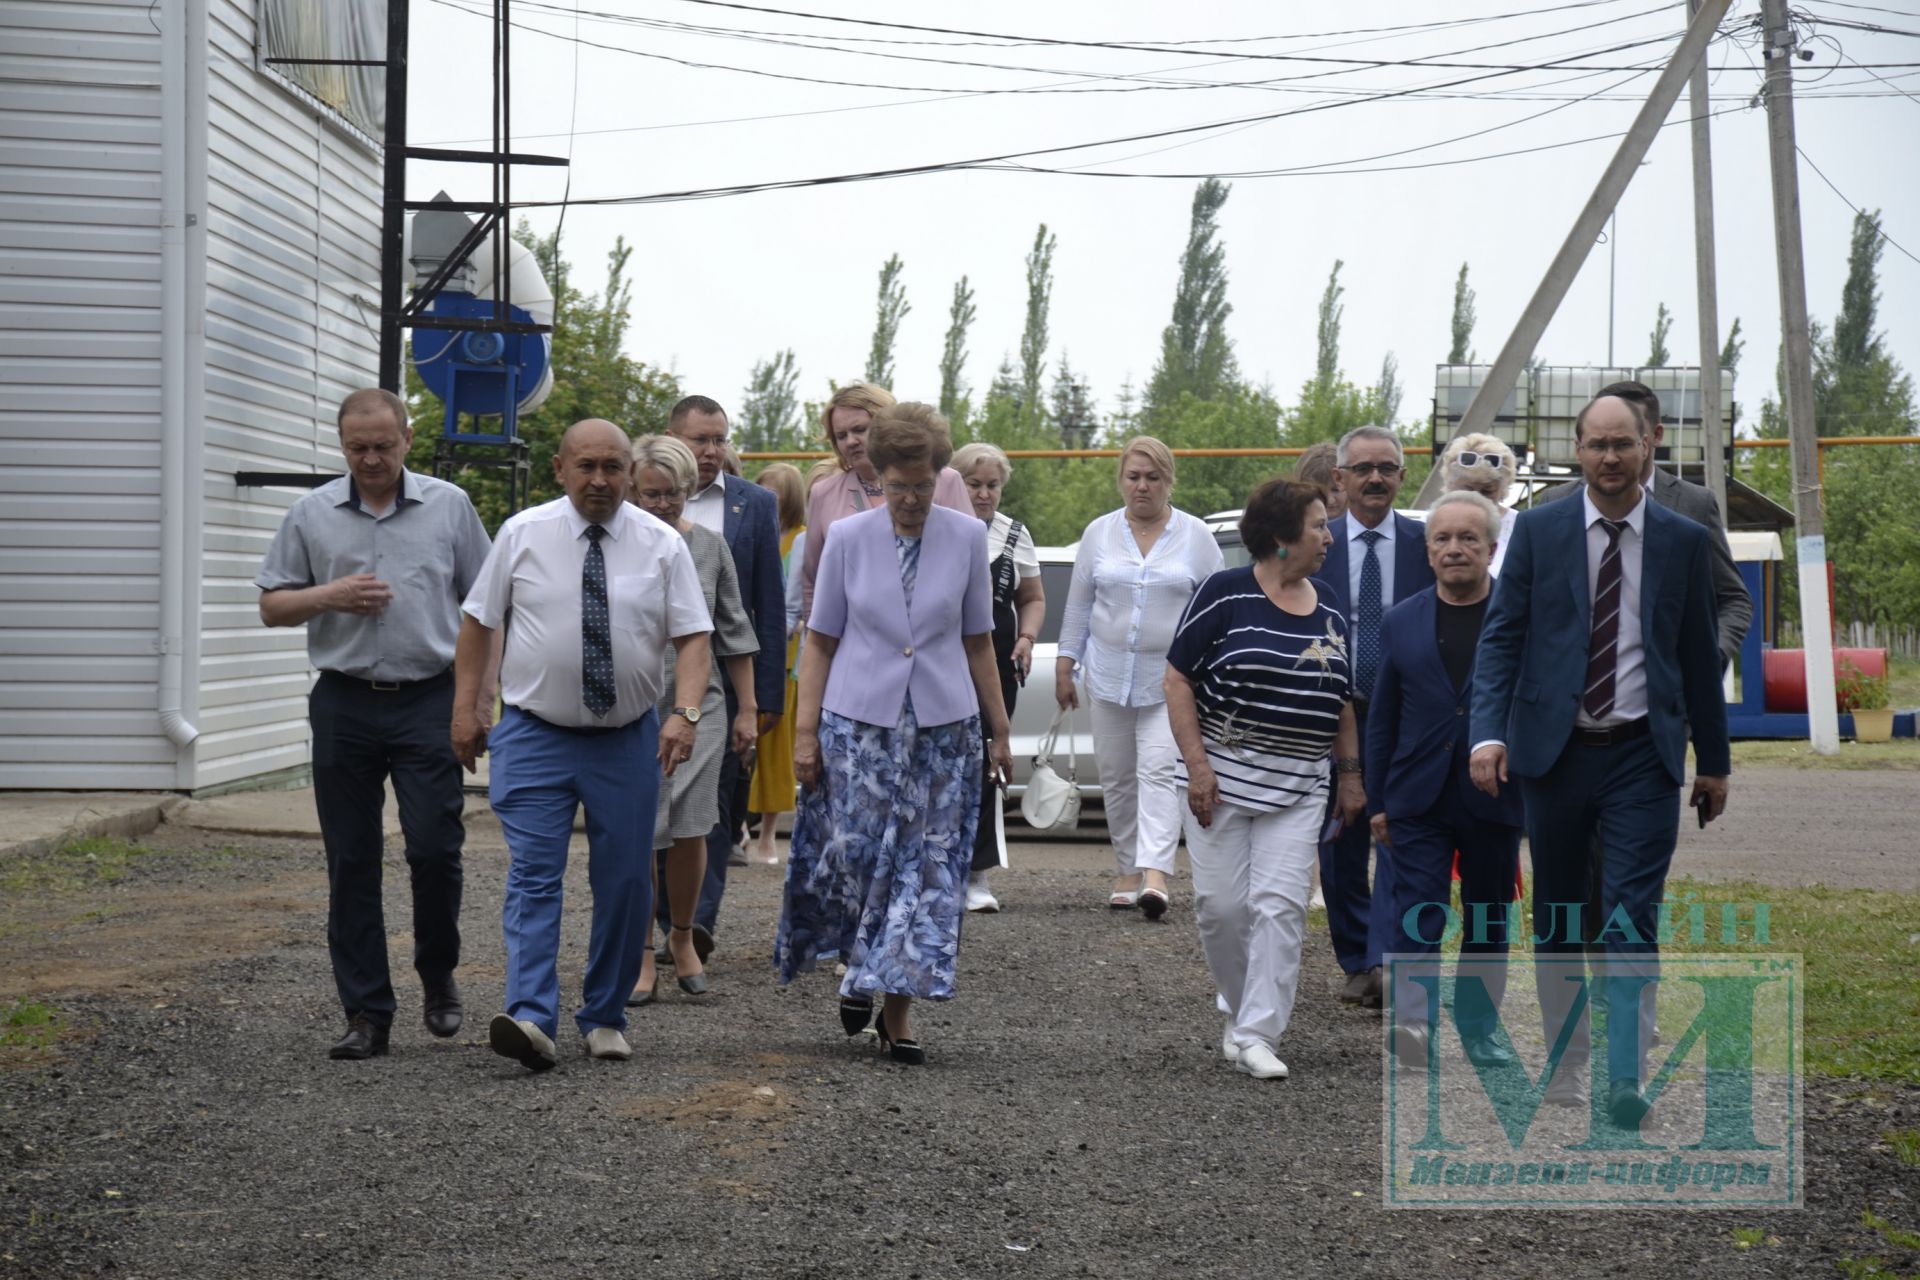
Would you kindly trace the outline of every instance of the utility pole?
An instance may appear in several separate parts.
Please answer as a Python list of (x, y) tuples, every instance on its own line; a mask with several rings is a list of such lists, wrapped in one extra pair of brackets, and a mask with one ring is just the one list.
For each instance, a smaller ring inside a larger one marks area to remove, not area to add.
[[(1664, 69), (1549, 267), (1456, 429), (1455, 436), (1489, 431), (1499, 407), (1509, 394), (1641, 162), (1730, 5), (1731, 0), (1702, 0), (1669, 65)], [(1437, 494), (1441, 476), (1437, 469), (1429, 474), (1416, 498), (1415, 507), (1426, 507)]]
[[(1726, 464), (1723, 449), (1717, 310), (1717, 273), (1711, 161), (1708, 68), (1704, 56), (1695, 67), (1690, 84), (1696, 274), (1699, 346), (1699, 400), (1706, 486), (1713, 493), (1724, 522), (1727, 513)], [(1697, 13), (1701, 0), (1690, 0), (1690, 12)]]
[(402, 358), (404, 339), (400, 317), (406, 291), (402, 253), (406, 222), (408, 60), (410, 0), (387, 0), (386, 87), (383, 160), (384, 186), (380, 239), (381, 283), (378, 385), (403, 396)]
[(1609, 248), (1608, 331), (1607, 364), (1610, 369), (1615, 365), (1616, 313), (1615, 309), (1617, 253), (1617, 210), (1609, 212), (1607, 234)]
[(1792, 61), (1797, 51), (1785, 0), (1763, 0), (1765, 83), (1778, 279), (1781, 309), (1799, 591), (1811, 744), (1817, 753), (1830, 755), (1838, 752), (1838, 721), (1835, 697), (1830, 609), (1812, 384), (1812, 361), (1805, 286), (1792, 87)]

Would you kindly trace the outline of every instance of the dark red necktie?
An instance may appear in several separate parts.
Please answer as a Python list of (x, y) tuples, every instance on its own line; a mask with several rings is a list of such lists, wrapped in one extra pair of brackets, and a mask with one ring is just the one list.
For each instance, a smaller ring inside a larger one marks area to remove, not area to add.
[(1604, 722), (1614, 710), (1619, 626), (1623, 584), (1621, 562), (1620, 539), (1627, 522), (1603, 519), (1599, 521), (1607, 532), (1608, 542), (1600, 563), (1592, 611), (1592, 622), (1583, 706), (1587, 714), (1596, 722)]

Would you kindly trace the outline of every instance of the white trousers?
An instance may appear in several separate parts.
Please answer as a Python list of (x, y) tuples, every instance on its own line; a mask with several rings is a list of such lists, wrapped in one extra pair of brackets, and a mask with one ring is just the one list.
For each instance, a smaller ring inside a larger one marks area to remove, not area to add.
[(1207, 962), (1236, 1043), (1276, 1045), (1288, 1026), (1297, 993), (1306, 915), (1325, 802), (1308, 800), (1277, 811), (1251, 811), (1227, 803), (1215, 806), (1211, 828), (1202, 828), (1189, 812), (1184, 823), (1194, 887), (1194, 912)]
[(1091, 730), (1106, 819), (1115, 854), (1116, 874), (1126, 876), (1150, 869), (1172, 874), (1181, 833), (1181, 815), (1184, 805), (1176, 786), (1177, 751), (1164, 703), (1136, 709), (1090, 697)]

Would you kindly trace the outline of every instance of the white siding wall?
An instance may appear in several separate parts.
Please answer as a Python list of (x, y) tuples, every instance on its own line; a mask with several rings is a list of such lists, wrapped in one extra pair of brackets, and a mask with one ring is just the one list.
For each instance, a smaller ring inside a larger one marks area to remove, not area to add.
[(303, 630), (261, 627), (253, 579), (267, 546), (297, 491), (235, 488), (236, 470), (341, 470), (332, 418), (343, 395), (376, 382), (379, 206), (382, 178), (379, 158), (253, 64), (254, 20), (252, 0), (210, 0), (204, 427), (203, 607), (195, 786), (210, 786), (309, 762), (305, 696), (311, 680)]
[(9, 0), (0, 6), (0, 680), (0, 787), (167, 788), (176, 785), (175, 749), (161, 733), (156, 711), (160, 492), (160, 38), (141, 3), (80, 3), (73, 0)]

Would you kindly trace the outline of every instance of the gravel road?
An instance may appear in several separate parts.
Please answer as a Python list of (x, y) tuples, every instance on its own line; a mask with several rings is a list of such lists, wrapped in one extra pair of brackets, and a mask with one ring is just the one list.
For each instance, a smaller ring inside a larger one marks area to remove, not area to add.
[[(324, 947), (324, 885), (315, 843), (228, 837), (169, 825), (147, 842), (172, 854), (87, 895), (33, 895), (0, 904), (0, 998), (29, 993), (64, 1009), (72, 1027), (51, 1051), (0, 1050), (0, 1275), (29, 1277), (698, 1276), (1589, 1276), (1657, 1270), (1696, 1277), (1831, 1276), (1838, 1258), (1889, 1252), (1860, 1222), (1863, 1208), (1920, 1229), (1920, 1170), (1897, 1163), (1880, 1134), (1920, 1126), (1920, 1090), (1812, 1080), (1807, 1087), (1805, 1211), (1387, 1211), (1380, 1206), (1381, 1084), (1377, 1018), (1338, 1006), (1325, 930), (1310, 930), (1304, 991), (1283, 1051), (1293, 1078), (1259, 1083), (1226, 1068), (1183, 882), (1167, 925), (1104, 908), (1105, 846), (1064, 840), (1022, 844), (997, 884), (1007, 910), (966, 923), (959, 999), (916, 1015), (931, 1065), (899, 1068), (838, 1031), (830, 974), (778, 988), (768, 968), (780, 873), (761, 866), (736, 872), (704, 1001), (670, 992), (637, 1015), (631, 1063), (593, 1063), (566, 1037), (559, 1070), (534, 1077), (486, 1050), (483, 1024), (502, 998), (498, 910), (506, 860), (495, 825), (478, 819), (467, 859), (467, 1033), (438, 1043), (418, 1025), (418, 988), (406, 980), (390, 1059), (334, 1064), (323, 1053), (338, 1029)], [(1679, 870), (1789, 882), (1817, 878), (1912, 890), (1916, 775), (1781, 773), (1738, 786), (1727, 823), (1686, 837)], [(586, 884), (570, 875), (562, 998), (572, 1000), (584, 952)], [(1762, 1243), (1739, 1249), (1734, 1228), (1760, 1228)], [(406, 974), (407, 938), (395, 938), (395, 975)], [(404, 869), (388, 878), (404, 905)]]

